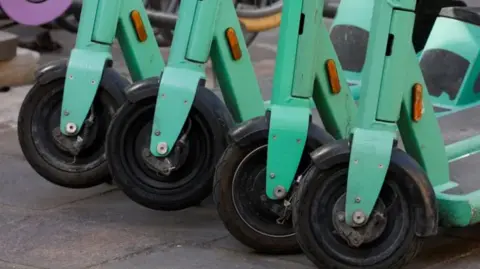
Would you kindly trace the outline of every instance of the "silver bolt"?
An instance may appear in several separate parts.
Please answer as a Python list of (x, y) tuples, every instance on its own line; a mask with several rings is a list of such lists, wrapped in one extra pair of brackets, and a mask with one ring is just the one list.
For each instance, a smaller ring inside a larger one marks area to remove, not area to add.
[(360, 197), (356, 197), (355, 199), (355, 203), (360, 203), (361, 202), (361, 198)]
[(380, 169), (383, 168), (383, 164), (379, 164), (379, 167)]
[(354, 164), (358, 164), (358, 160), (354, 160)]
[(72, 123), (70, 122), (66, 124), (66, 132), (69, 134), (73, 134), (77, 131), (77, 127), (75, 123)]
[(69, 79), (73, 79), (73, 75), (71, 75), (70, 74)]
[(274, 189), (274, 196), (279, 199), (281, 199), (285, 197), (286, 195), (286, 191), (284, 187), (282, 186), (276, 186)]
[(275, 178), (275, 174), (274, 173), (270, 173), (270, 177), (271, 179)]
[(158, 142), (157, 148), (157, 152), (160, 154), (165, 154), (168, 150), (168, 144), (165, 142), (160, 142), (159, 144)]
[(160, 136), (160, 131), (157, 130), (154, 132), (155, 136)]
[(366, 221), (366, 217), (364, 213), (360, 211), (355, 211), (352, 216), (353, 220), (354, 223), (358, 225), (362, 224)]
[(65, 110), (64, 113), (65, 116), (68, 116), (69, 115), (69, 111)]
[(92, 79), (91, 84), (95, 84), (95, 80), (93, 80)]
[(277, 137), (276, 135), (273, 135), (273, 136), (274, 141)]

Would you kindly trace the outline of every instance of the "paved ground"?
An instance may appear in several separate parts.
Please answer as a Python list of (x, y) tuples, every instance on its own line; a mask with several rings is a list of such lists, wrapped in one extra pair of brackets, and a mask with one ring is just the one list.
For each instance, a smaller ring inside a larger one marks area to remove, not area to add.
[[(130, 201), (119, 191), (114, 188), (106, 186), (79, 191), (60, 188), (46, 182), (31, 169), (20, 152), (16, 136), (15, 123), (19, 105), (29, 88), (14, 88), (11, 92), (0, 94), (0, 191), (0, 269), (46, 269), (69, 268), (128, 269), (137, 268), (188, 269), (199, 268), (212, 269), (237, 268), (242, 269), (291, 268), (302, 269), (313, 268), (311, 264), (303, 255), (289, 256), (262, 256), (254, 254), (234, 240), (223, 227), (210, 200), (197, 207), (178, 212), (156, 212), (141, 207)], [(428, 241), (424, 250), (409, 269), (421, 268), (480, 268), (480, 234), (477, 226), (463, 230), (450, 230)], [(269, 95), (269, 83), (275, 51), (276, 31), (262, 34), (251, 50), (257, 72), (261, 78), (265, 98)], [(68, 48), (73, 42), (72, 36), (59, 32), (54, 36), (65, 45), (66, 50), (59, 54), (43, 55), (42, 62), (68, 55)], [(122, 62), (118, 61), (116, 67), (123, 69)], [(118, 48), (114, 56), (119, 60)]]

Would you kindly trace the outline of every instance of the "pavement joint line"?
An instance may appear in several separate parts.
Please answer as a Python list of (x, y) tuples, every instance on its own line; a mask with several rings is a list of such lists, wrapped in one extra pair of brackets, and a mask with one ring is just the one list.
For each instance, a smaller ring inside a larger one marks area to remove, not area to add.
[(6, 260), (0, 259), (0, 262), (5, 264), (14, 266), (14, 268), (19, 267), (17, 266), (24, 267), (20, 269), (48, 269), (50, 268), (39, 267), (27, 264), (13, 263)]
[[(136, 251), (129, 253), (125, 255), (106, 260), (96, 264), (90, 265), (82, 269), (88, 269), (117, 262), (121, 262), (140, 255), (144, 255), (146, 256), (154, 253), (161, 252), (167, 252), (171, 249), (177, 247), (198, 247), (193, 243), (189, 240), (184, 240), (176, 242), (169, 242), (161, 244), (154, 245), (140, 249)], [(221, 236), (223, 237), (207, 240), (205, 241), (212, 241), (219, 240), (226, 236)]]
[[(282, 260), (282, 262), (304, 266), (305, 264), (301, 262), (285, 259), (285, 257), (289, 256), (293, 256), (290, 254), (281, 255), (261, 254), (253, 252), (254, 251), (250, 252), (245, 253), (245, 252), (223, 247), (218, 247), (214, 248), (210, 248), (222, 251), (223, 251), (227, 253), (235, 254), (239, 254), (240, 253), (244, 255), (253, 256), (264, 258), (274, 259), (278, 260), (278, 259)], [(312, 262), (308, 265), (314, 266)], [(301, 253), (297, 255), (303, 255), (305, 254)]]
[(219, 241), (227, 238), (230, 237), (230, 234), (226, 234), (226, 235), (216, 238), (200, 242), (197, 244), (193, 244), (192, 246), (200, 248), (207, 249), (212, 246), (212, 244)]
[[(462, 250), (450, 257), (444, 260), (434, 262), (422, 269), (431, 269), (435, 268), (440, 265), (444, 265), (449, 264), (458, 260), (464, 257), (466, 257), (476, 253), (480, 253), (480, 247), (478, 244), (480, 240), (453, 236), (449, 236), (442, 234), (437, 235), (447, 238), (459, 239), (467, 246), (467, 250)], [(417, 255), (415, 260), (424, 258), (430, 256), (436, 256), (439, 254), (434, 252), (439, 249), (435, 248), (430, 250), (430, 248), (427, 249), (425, 243), (418, 255)], [(443, 249), (441, 246), (440, 253), (442, 253), (441, 249)], [(472, 248), (468, 248), (471, 244)], [(450, 253), (450, 251), (447, 252)]]
[(109, 194), (120, 190), (118, 188), (117, 186), (116, 188), (87, 196), (82, 198), (61, 204), (60, 205), (42, 209), (32, 209), (3, 204), (0, 204), (0, 208), (5, 208), (15, 210), (24, 210), (25, 212), (36, 213), (50, 213), (56, 211), (54, 210), (62, 209), (66, 207), (70, 206), (76, 203), (88, 200), (92, 198), (98, 197)]
[(41, 211), (48, 212), (54, 211), (58, 209), (62, 209), (66, 207), (77, 203), (80, 202), (88, 200), (92, 198), (103, 196), (108, 194), (116, 192), (121, 190), (116, 186), (114, 184), (115, 188), (108, 190), (103, 191), (99, 193), (94, 194), (68, 202), (65, 203), (57, 206), (55, 206), (41, 210)]
[(473, 255), (474, 254), (478, 254), (480, 251), (480, 249), (476, 248), (478, 249), (471, 249), (473, 250), (466, 252), (468, 253), (462, 253), (449, 258), (443, 261), (438, 262), (427, 266), (424, 268), (422, 269), (432, 269), (437, 267), (438, 266), (445, 266), (461, 259), (462, 258)]

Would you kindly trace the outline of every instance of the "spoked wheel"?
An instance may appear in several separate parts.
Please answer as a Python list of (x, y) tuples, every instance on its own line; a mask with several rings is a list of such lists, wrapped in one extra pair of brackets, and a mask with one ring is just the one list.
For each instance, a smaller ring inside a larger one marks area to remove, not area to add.
[(127, 103), (122, 106), (110, 127), (108, 133), (107, 155), (111, 172), (115, 181), (132, 200), (146, 207), (157, 210), (180, 210), (198, 204), (206, 198), (211, 192), (214, 169), (216, 163), (226, 146), (226, 134), (233, 121), (228, 113), (218, 113), (226, 110), (219, 98), (207, 89), (200, 88), (197, 92), (193, 106), (179, 138), (170, 155), (164, 158), (154, 157), (150, 152), (149, 148), (155, 108), (156, 97), (150, 97), (135, 103)]
[(396, 179), (399, 175), (389, 172), (376, 205), (368, 221), (362, 226), (353, 228), (345, 223), (345, 214), (344, 212), (348, 169), (345, 165), (335, 167), (326, 171), (321, 171), (314, 167), (310, 168), (301, 181), (298, 192), (293, 203), (293, 216), (295, 229), (299, 243), (309, 259), (313, 261), (318, 267), (325, 267), (342, 269), (363, 268), (400, 268), (414, 258), (421, 245), (422, 241), (415, 233), (415, 210), (410, 201), (406, 200), (407, 190), (398, 184), (404, 178)]
[[(18, 123), (18, 137), (21, 148), (26, 159), (36, 172), (49, 181), (57, 185), (70, 188), (89, 188), (110, 181), (105, 155), (105, 149), (104, 144), (108, 126), (116, 110), (122, 103), (124, 95), (119, 99), (110, 95), (108, 91), (102, 88), (99, 89), (89, 114), (79, 134), (75, 136), (66, 136), (61, 133), (59, 128), (64, 84), (64, 78), (45, 84), (36, 84), (26, 96), (20, 109)], [(117, 85), (127, 86), (123, 82)]]
[[(214, 195), (219, 215), (225, 226), (238, 241), (260, 253), (279, 254), (298, 253), (300, 249), (297, 243), (293, 227), (291, 215), (291, 201), (295, 193), (296, 186), (293, 186), (288, 196), (283, 200), (271, 200), (265, 195), (266, 181), (267, 137), (249, 145), (243, 146), (233, 143), (229, 146), (220, 160), (215, 173), (214, 190)], [(298, 175), (304, 172), (310, 163), (309, 152), (331, 138), (317, 137), (309, 138), (298, 169)]]

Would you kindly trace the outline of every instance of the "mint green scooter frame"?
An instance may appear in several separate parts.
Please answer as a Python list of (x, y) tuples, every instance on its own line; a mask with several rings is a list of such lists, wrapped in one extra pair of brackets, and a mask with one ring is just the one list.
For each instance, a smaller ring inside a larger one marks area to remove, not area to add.
[[(197, 0), (183, 0), (180, 5), (179, 16), (175, 30), (175, 35), (167, 65), (162, 73), (157, 100), (151, 137), (150, 151), (153, 155), (159, 157), (167, 156), (173, 148), (188, 116), (198, 87), (204, 85), (206, 79), (204, 65), (210, 57), (213, 64), (213, 68), (220, 86), (225, 103), (236, 122), (241, 122), (264, 114), (265, 109), (259, 85), (247, 49), (233, 2), (229, 1), (211, 0), (207, 1)], [(238, 38), (238, 45), (243, 55), (238, 60), (234, 59), (226, 38), (226, 31), (232, 27)]]
[[(423, 113), (419, 121), (412, 120), (413, 111), (412, 102), (412, 85), (419, 84), (423, 86), (423, 96), (427, 96), (428, 92), (410, 40), (412, 35), (413, 13), (415, 6), (415, 0), (396, 1), (385, 1), (375, 7), (372, 25), (375, 25), (367, 54), (369, 62), (365, 65), (369, 67), (364, 73), (357, 124), (353, 130), (347, 189), (346, 208), (346, 223), (353, 224), (353, 212), (364, 214), (366, 220), (369, 217), (382, 187), (391, 157), (393, 141), (396, 137), (396, 127), (398, 126), (406, 151), (422, 166), (435, 191), (441, 225), (461, 227), (480, 222), (480, 216), (476, 213), (480, 208), (480, 190), (467, 193), (457, 193), (453, 191), (459, 184), (450, 179), (449, 163), (471, 155), (480, 152), (480, 136), (476, 136), (445, 146), (439, 125), (434, 114), (434, 110), (429, 98), (423, 98)], [(396, 37), (391, 49), (392, 54), (385, 58), (383, 47), (387, 47), (389, 34)], [(368, 188), (363, 187), (368, 183)]]
[[(295, 0), (284, 1), (281, 30), (275, 70), (271, 104), (269, 110), (270, 118), (267, 160), (266, 194), (271, 200), (284, 199), (291, 187), (303, 153), (311, 120), (311, 112), (310, 101), (312, 97), (326, 129), (335, 139), (346, 138), (350, 133), (350, 127), (356, 113), (356, 107), (328, 34), (328, 30), (323, 23), (323, 17), (317, 14), (323, 14), (323, 1)], [(336, 64), (341, 90), (336, 95), (332, 92), (326, 67), (327, 60), (333, 60)]]
[[(75, 47), (70, 54), (64, 91), (60, 127), (62, 133), (70, 136), (75, 135), (80, 131), (89, 111), (95, 96), (105, 67), (112, 58), (111, 49), (115, 38), (117, 38), (133, 81), (159, 76), (165, 65), (159, 49), (142, 0), (84, 0)], [(130, 16), (133, 10), (139, 11), (148, 38), (144, 42), (139, 41)]]

